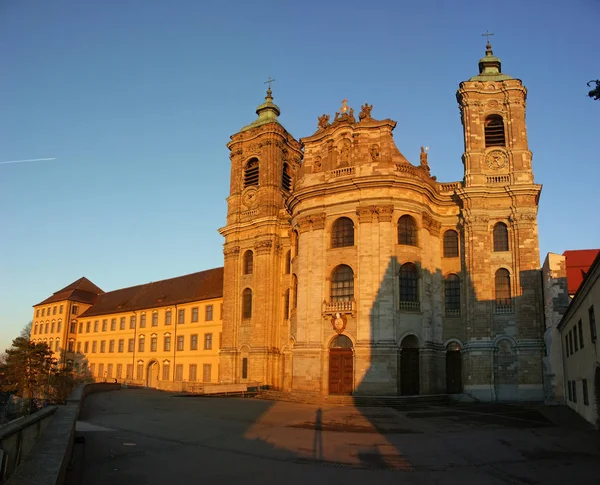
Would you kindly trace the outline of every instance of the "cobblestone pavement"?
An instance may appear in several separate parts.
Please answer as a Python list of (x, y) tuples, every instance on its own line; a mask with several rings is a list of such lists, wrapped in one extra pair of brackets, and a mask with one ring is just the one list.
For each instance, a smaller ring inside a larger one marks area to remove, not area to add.
[(600, 435), (568, 409), (488, 404), (460, 404), (405, 408), (364, 408), (312, 405), (251, 399), (182, 397), (154, 390), (124, 389), (120, 391), (95, 394), (88, 397), (77, 430), (86, 442), (76, 444), (68, 483), (90, 485), (105, 484), (118, 485), (222, 483), (351, 484), (372, 480), (382, 484), (546, 484), (575, 483), (579, 485), (600, 483)]

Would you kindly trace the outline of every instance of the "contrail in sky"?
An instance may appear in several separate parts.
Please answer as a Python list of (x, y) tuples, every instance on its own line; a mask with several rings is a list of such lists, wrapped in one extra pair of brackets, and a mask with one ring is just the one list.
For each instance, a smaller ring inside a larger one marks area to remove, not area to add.
[(29, 159), (23, 160), (5, 161), (1, 161), (0, 164), (7, 164), (24, 163), (28, 162), (45, 161), (49, 161), (57, 159), (53, 157), (54, 158), (47, 158)]

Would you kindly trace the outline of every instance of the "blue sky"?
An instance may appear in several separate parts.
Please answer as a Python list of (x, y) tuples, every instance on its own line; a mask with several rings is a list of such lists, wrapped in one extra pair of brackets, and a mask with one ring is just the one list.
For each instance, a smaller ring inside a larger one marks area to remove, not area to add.
[(319, 114), (336, 112), (345, 97), (356, 110), (366, 101), (373, 105), (373, 117), (396, 119), (395, 142), (407, 158), (417, 164), (420, 145), (429, 145), (431, 171), (442, 181), (462, 180), (462, 130), (455, 94), (459, 82), (477, 73), (477, 60), (484, 55), (485, 39), (480, 34), (490, 29), (494, 53), (502, 59), (504, 72), (521, 79), (529, 90), (527, 123), (536, 182), (543, 184), (539, 215), (540, 254), (600, 246), (600, 233), (595, 198), (600, 171), (597, 151), (600, 102), (587, 98), (587, 81), (600, 77), (596, 36), (600, 5), (597, 0), (484, 2), (478, 1), (281, 1), (111, 0), (102, 2), (5, 0), (0, 3), (0, 56), (3, 68), (0, 86), (0, 161), (55, 157), (53, 161), (0, 165), (0, 349), (4, 349), (32, 317), (32, 306), (83, 275), (106, 291), (206, 269), (222, 265), (222, 239), (216, 230), (224, 225), (229, 182), (228, 137), (255, 119), (255, 107), (263, 101), (266, 78), (272, 76), (275, 101), (281, 108), (280, 122), (297, 138), (314, 133)]

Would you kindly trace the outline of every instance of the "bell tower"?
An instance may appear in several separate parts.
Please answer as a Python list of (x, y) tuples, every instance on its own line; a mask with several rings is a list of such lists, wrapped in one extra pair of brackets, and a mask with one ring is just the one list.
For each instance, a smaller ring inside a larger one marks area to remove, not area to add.
[(283, 347), (288, 343), (289, 330), (284, 313), (286, 306), (285, 298), (291, 283), (289, 267), (290, 233), (289, 215), (285, 203), (292, 193), (295, 176), (302, 157), (301, 144), (291, 136), (279, 122), (280, 109), (273, 101), (272, 91), (269, 85), (264, 103), (257, 107), (257, 119), (232, 136), (228, 145), (231, 163), (230, 188), (226, 226), (219, 231), (224, 237), (224, 289), (223, 324), (220, 360), (220, 378), (222, 382), (237, 383), (255, 381), (281, 389), (283, 378)]
[(479, 62), (479, 74), (461, 83), (457, 94), (464, 133), (464, 150), (463, 159), (465, 174), (465, 183), (466, 187), (505, 184), (533, 184), (533, 176), (531, 165), (532, 155), (528, 148), (525, 118), (527, 91), (521, 81), (501, 72), (501, 60), (493, 55), (491, 44), (487, 41), (485, 56)]

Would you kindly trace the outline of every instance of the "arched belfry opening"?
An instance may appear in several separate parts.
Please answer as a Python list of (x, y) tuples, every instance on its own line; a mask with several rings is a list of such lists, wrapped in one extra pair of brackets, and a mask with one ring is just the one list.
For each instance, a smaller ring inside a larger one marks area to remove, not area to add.
[(339, 335), (332, 340), (329, 349), (329, 394), (352, 394), (354, 385), (353, 380), (353, 371), (354, 365), (353, 346), (352, 341), (346, 335)]
[(400, 368), (398, 374), (400, 378), (400, 395), (418, 395), (420, 391), (419, 356), (419, 345), (417, 337), (413, 335), (407, 335), (402, 341), (400, 345), (401, 349), (400, 356)]

